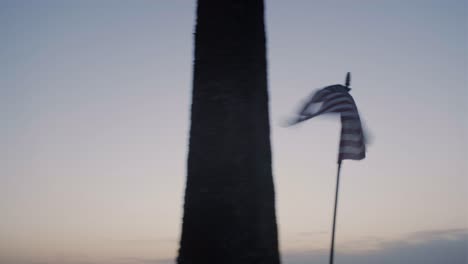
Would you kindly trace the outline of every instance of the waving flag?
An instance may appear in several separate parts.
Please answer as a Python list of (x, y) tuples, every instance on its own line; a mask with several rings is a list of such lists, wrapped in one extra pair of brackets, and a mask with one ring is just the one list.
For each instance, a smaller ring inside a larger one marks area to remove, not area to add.
[(330, 256), (330, 264), (334, 264), (334, 246), (336, 219), (340, 173), (341, 169), (342, 160), (347, 159), (356, 160), (360, 160), (364, 159), (366, 150), (364, 133), (358, 111), (353, 97), (349, 94), (350, 88), (350, 73), (348, 72), (346, 78), (346, 82), (345, 86), (339, 84), (328, 86), (317, 91), (307, 103), (303, 106), (298, 114), (298, 117), (294, 119), (291, 125), (299, 123), (319, 115), (329, 113), (339, 113), (341, 118), (341, 125), (342, 123), (338, 160), (337, 181), (335, 195), (335, 204), (333, 217), (332, 234)]
[(294, 120), (292, 124), (296, 124), (322, 114), (331, 113), (339, 113), (341, 116), (341, 123), (342, 125), (338, 161), (345, 159), (360, 160), (365, 158), (366, 147), (365, 146), (365, 139), (359, 114), (353, 97), (349, 94), (350, 88), (348, 87), (349, 83), (349, 76), (347, 79), (347, 87), (339, 84), (328, 86), (316, 92), (308, 102), (302, 108), (296, 120)]

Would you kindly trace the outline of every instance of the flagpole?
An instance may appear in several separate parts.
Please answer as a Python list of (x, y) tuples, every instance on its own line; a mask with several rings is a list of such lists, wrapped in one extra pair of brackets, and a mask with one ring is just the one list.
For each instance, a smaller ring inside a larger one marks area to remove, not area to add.
[[(332, 231), (331, 246), (329, 263), (332, 264), (334, 263), (334, 241), (335, 235), (336, 217), (338, 200), (339, 182), (340, 177), (341, 165), (342, 160), (340, 156), (338, 159), (337, 178), (336, 185), (335, 198), (334, 211), (333, 220)], [(349, 88), (351, 79), (351, 73), (349, 72), (346, 74), (345, 85), (348, 89)]]
[(333, 218), (332, 237), (331, 242), (330, 261), (329, 263), (332, 264), (334, 263), (334, 242), (335, 234), (336, 218), (338, 199), (339, 181), (340, 177), (341, 165), (341, 160), (338, 161), (337, 178), (336, 187), (335, 198), (334, 213)]

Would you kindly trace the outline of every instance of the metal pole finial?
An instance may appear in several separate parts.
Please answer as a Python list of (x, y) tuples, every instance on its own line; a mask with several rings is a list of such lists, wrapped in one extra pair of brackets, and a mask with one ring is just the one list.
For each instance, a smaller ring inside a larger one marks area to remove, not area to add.
[(351, 77), (351, 73), (349, 72), (347, 72), (345, 83), (345, 86), (348, 87), (350, 86)]

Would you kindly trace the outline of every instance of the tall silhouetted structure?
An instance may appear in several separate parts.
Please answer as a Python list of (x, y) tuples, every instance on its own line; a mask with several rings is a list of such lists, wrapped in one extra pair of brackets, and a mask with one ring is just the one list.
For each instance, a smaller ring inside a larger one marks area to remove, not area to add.
[(183, 222), (178, 261), (182, 264), (199, 264), (259, 263), (278, 264), (279, 260), (275, 211), (274, 187), (272, 177), (267, 87), (264, 18), (263, 0), (198, 0), (195, 42), (195, 52), (193, 90), (188, 165)]

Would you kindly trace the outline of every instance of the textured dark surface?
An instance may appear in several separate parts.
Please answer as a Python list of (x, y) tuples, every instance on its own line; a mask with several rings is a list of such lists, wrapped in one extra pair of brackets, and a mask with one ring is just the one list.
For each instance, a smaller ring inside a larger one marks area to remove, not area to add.
[(182, 232), (178, 259), (178, 263), (215, 263), (219, 264), (238, 263), (279, 263), (274, 190), (271, 166), (270, 133), (269, 126), (263, 0), (199, 0), (197, 10), (193, 90), (188, 165)]

